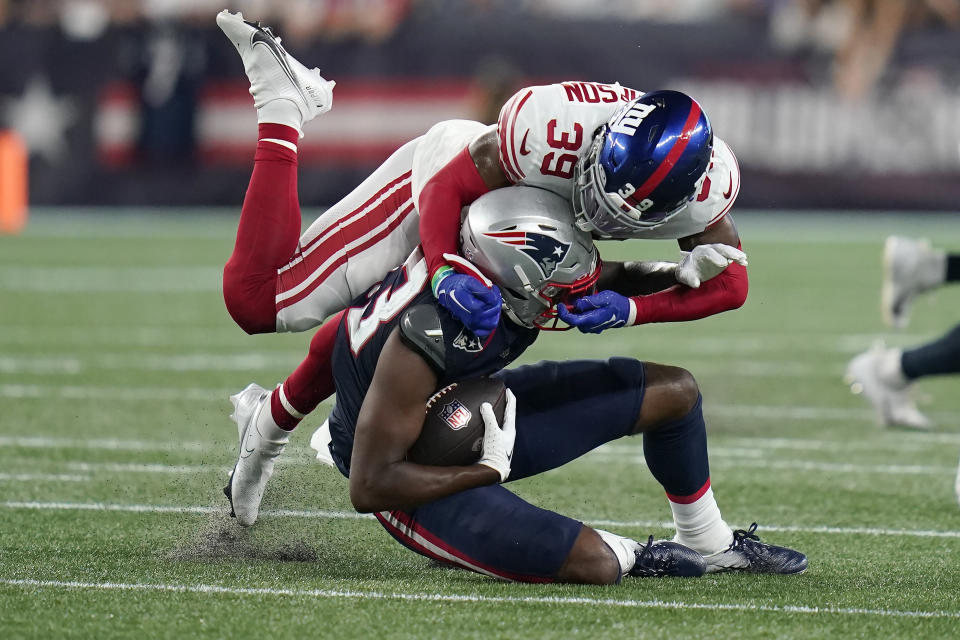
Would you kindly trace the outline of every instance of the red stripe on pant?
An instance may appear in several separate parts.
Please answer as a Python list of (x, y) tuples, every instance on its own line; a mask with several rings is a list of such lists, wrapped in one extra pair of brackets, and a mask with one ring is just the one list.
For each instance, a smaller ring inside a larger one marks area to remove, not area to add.
[(373, 209), (346, 225), (336, 224), (298, 251), (297, 259), (292, 260), (286, 268), (280, 269), (277, 295), (281, 295), (285, 292), (297, 287), (326, 262), (350, 244), (356, 242), (384, 223), (412, 198), (412, 185), (407, 183)]
[(402, 529), (388, 520), (380, 513), (374, 514), (384, 527), (406, 546), (419, 553), (445, 563), (458, 563), (464, 568), (474, 571), (479, 569), (493, 576), (512, 581), (532, 583), (550, 583), (555, 581), (551, 578), (519, 574), (501, 570), (472, 559), (435, 536), (411, 519), (408, 513), (401, 511), (392, 511), (388, 512), (407, 529), (412, 531), (434, 546), (452, 557), (445, 556), (433, 551), (416, 540)]
[[(416, 209), (411, 202), (396, 218), (383, 229), (365, 242), (346, 251), (329, 265), (303, 290), (293, 296), (276, 302), (276, 308), (278, 312), (303, 300), (313, 293), (332, 273), (345, 264), (352, 258), (362, 253), (387, 237)], [(307, 280), (330, 255), (325, 254), (318, 256), (312, 254), (301, 263), (297, 265), (288, 272), (294, 277), (288, 283), (282, 274), (280, 278), (281, 285), (284, 291), (289, 291), (299, 284)], [(340, 250), (347, 243), (338, 243), (333, 253)]]
[[(378, 199), (404, 181), (410, 179), (413, 171), (408, 171), (384, 186), (362, 204), (352, 210), (348, 213), (339, 217), (339, 221), (344, 221), (357, 214), (374, 203)], [(300, 253), (304, 253), (311, 247), (319, 242), (326, 242), (329, 233), (335, 235), (336, 224), (311, 240), (300, 248)], [(361, 223), (368, 216), (362, 216), (344, 226), (344, 230), (355, 224)], [(404, 201), (410, 197), (409, 191)]]

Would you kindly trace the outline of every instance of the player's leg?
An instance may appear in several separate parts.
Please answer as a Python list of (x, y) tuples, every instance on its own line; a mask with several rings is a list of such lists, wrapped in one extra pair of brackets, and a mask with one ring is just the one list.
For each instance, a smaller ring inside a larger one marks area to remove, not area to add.
[(623, 537), (593, 529), (565, 516), (530, 505), (499, 484), (462, 492), (412, 510), (382, 512), (375, 515), (393, 537), (411, 550), (444, 563), (502, 579), (524, 582), (564, 582), (598, 584), (611, 584), (617, 582), (640, 562), (650, 571), (644, 575), (702, 575), (704, 567), (702, 558), (694, 552), (679, 545), (658, 548), (654, 560), (648, 546)]
[[(928, 431), (933, 425), (932, 421), (918, 409), (911, 392), (912, 379), (935, 373), (949, 373), (952, 366), (956, 370), (958, 330), (953, 332), (929, 345), (925, 345), (913, 351), (910, 358), (910, 377), (905, 373), (904, 358), (905, 352), (897, 348), (888, 348), (881, 342), (853, 358), (848, 365), (844, 378), (853, 393), (862, 394), (873, 407), (877, 422), (882, 426), (899, 426)], [(947, 349), (944, 353), (939, 352), (941, 348)]]
[(418, 217), (412, 196), (412, 174), (413, 158), (422, 138), (417, 138), (403, 145), (348, 195), (326, 210), (301, 236), (294, 257), (279, 269), (275, 295), (277, 331), (301, 331), (320, 324), (326, 317), (347, 307), (357, 297), (407, 259), (419, 242)]
[[(352, 192), (325, 212), (301, 237), (291, 261), (273, 273), (278, 275), (273, 284), (271, 321), (282, 331), (303, 330), (316, 325), (344, 308), (355, 298), (408, 257), (418, 241), (417, 219), (412, 201), (411, 178), (412, 157), (420, 139), (405, 144)], [(314, 335), (307, 358), (282, 385), (269, 392), (254, 383), (232, 398), (241, 441), (240, 457), (225, 491), (231, 499), (232, 511), (243, 526), (255, 523), (266, 484), (272, 472), (273, 461), (288, 441), (290, 431), (323, 400), (332, 395), (334, 388), (330, 357), (333, 351), (340, 315), (334, 315)], [(263, 455), (243, 455), (248, 451), (258, 451), (257, 442), (264, 442)]]
[(330, 369), (332, 352), (343, 311), (328, 320), (314, 335), (307, 357), (284, 382), (270, 392), (255, 384), (250, 384), (241, 392), (231, 397), (235, 410), (231, 417), (237, 423), (240, 443), (239, 457), (224, 492), (231, 502), (231, 513), (242, 526), (250, 526), (256, 522), (266, 485), (272, 474), (275, 461), (289, 441), (291, 431), (324, 400), (333, 394), (334, 386)]
[(708, 556), (708, 569), (714, 571), (735, 569), (758, 572), (793, 573), (806, 569), (806, 557), (794, 551), (759, 543), (751, 532), (732, 532), (722, 518), (711, 489), (706, 434), (699, 390), (693, 377), (684, 369), (620, 358), (603, 361), (546, 362), (501, 372), (500, 376), (517, 397), (517, 436), (510, 481), (560, 466), (610, 440), (642, 432), (644, 453), (649, 469), (667, 493), (677, 529), (676, 541)]
[(885, 322), (895, 328), (905, 328), (908, 323), (911, 304), (916, 295), (947, 283), (960, 281), (960, 254), (948, 254), (945, 250), (933, 248), (927, 240), (920, 240), (898, 236), (890, 236), (886, 241), (883, 254), (884, 274), (881, 299), (881, 306)]
[[(273, 285), (271, 321), (282, 331), (304, 330), (320, 323), (328, 316), (342, 310), (355, 298), (408, 257), (418, 242), (417, 218), (413, 207), (410, 178), (413, 154), (419, 142), (419, 138), (403, 146), (352, 192), (325, 212), (301, 237), (292, 260), (275, 272), (278, 276)], [(255, 522), (266, 484), (272, 472), (273, 461), (288, 441), (290, 431), (323, 400), (333, 394), (334, 386), (330, 358), (334, 347), (340, 315), (334, 315), (318, 330), (312, 339), (307, 357), (288, 379), (270, 393), (254, 383), (232, 398), (241, 441), (240, 457), (225, 492), (231, 499), (232, 512), (243, 526), (250, 526)], [(259, 451), (261, 455), (244, 455), (249, 451)]]
[(957, 325), (943, 336), (933, 341), (916, 347), (905, 349), (901, 352), (899, 369), (907, 382), (912, 382), (922, 377), (960, 373), (960, 325)]
[(269, 30), (243, 20), (241, 15), (224, 11), (217, 15), (217, 23), (240, 53), (250, 83), (258, 118), (259, 136), (253, 172), (244, 201), (234, 250), (224, 269), (224, 298), (228, 310), (239, 326), (251, 334), (277, 331), (275, 300), (278, 269), (289, 262), (296, 251), (301, 222), (297, 191), (297, 144), (304, 123), (330, 109), (333, 83), (322, 78), (316, 70), (309, 70), (288, 54)]

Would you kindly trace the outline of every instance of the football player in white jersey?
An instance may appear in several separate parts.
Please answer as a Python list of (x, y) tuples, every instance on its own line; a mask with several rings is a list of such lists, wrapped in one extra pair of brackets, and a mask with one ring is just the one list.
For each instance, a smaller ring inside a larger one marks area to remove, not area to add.
[[(571, 199), (581, 228), (592, 232), (596, 239), (677, 239), (685, 255), (679, 265), (628, 263), (626, 268), (635, 271), (639, 295), (629, 298), (604, 292), (582, 299), (572, 310), (561, 309), (561, 319), (587, 333), (625, 325), (696, 319), (741, 306), (747, 294), (746, 257), (739, 249), (740, 240), (729, 212), (741, 187), (739, 169), (730, 148), (714, 135), (705, 114), (695, 100), (677, 91), (658, 91), (645, 94), (621, 86), (587, 82), (566, 82), (520, 89), (503, 107), (497, 125), (486, 129), (470, 141), (458, 140), (461, 150), (441, 167), (429, 166), (429, 178), (416, 196), (420, 216), (420, 239), (428, 258), (439, 300), (478, 334), (486, 330), (483, 300), (473, 300), (463, 294), (478, 290), (463, 276), (453, 276), (457, 264), (446, 264), (454, 250), (459, 209), (487, 190), (515, 184), (542, 187)], [(453, 146), (451, 129), (463, 127), (457, 122), (437, 124), (425, 137)], [(453, 292), (460, 305), (453, 304), (449, 294)]]
[(253, 172), (243, 205), (234, 250), (224, 269), (224, 300), (233, 319), (248, 333), (308, 330), (328, 320), (314, 335), (306, 360), (273, 392), (252, 384), (232, 398), (239, 431), (258, 434), (244, 441), (245, 450), (231, 479), (233, 502), (240, 524), (253, 524), (274, 460), (289, 439), (289, 432), (334, 390), (330, 363), (340, 311), (423, 244), (438, 301), (477, 336), (486, 336), (498, 323), (503, 293), (472, 276), (469, 262), (456, 254), (461, 208), (490, 190), (518, 183), (548, 189), (571, 199), (581, 226), (599, 238), (676, 238), (685, 254), (680, 263), (627, 263), (601, 278), (633, 279), (633, 298), (603, 290), (560, 309), (561, 319), (587, 333), (630, 324), (695, 319), (741, 306), (747, 291), (745, 260), (729, 211), (739, 189), (739, 171), (730, 149), (715, 137), (697, 102), (679, 92), (642, 93), (613, 84), (571, 82), (523, 89), (506, 104), (496, 126), (467, 121), (446, 121), (401, 147), (351, 193), (328, 209), (303, 234), (297, 192), (297, 147), (304, 123), (331, 109), (333, 84), (289, 55), (270, 30), (224, 10), (216, 21), (240, 53), (258, 114), (259, 137)]

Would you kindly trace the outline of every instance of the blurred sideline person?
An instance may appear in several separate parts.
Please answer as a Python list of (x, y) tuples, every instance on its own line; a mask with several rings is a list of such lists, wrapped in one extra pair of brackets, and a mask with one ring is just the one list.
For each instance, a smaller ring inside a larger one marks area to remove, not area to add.
[[(373, 514), (392, 537), (412, 551), (447, 564), (503, 579), (524, 582), (618, 583), (625, 576), (698, 576), (706, 572), (801, 573), (808, 559), (800, 552), (761, 543), (752, 528), (733, 532), (723, 520), (711, 490), (701, 396), (693, 376), (683, 369), (624, 358), (546, 362), (504, 370), (532, 344), (559, 306), (599, 287), (629, 291), (636, 277), (622, 269), (604, 270), (589, 233), (577, 228), (568, 201), (545, 190), (521, 186), (489, 193), (471, 204), (461, 229), (461, 249), (488, 284), (523, 292), (504, 301), (504, 311), (482, 342), (437, 302), (431, 290), (427, 263), (420, 248), (341, 315), (333, 358), (336, 406), (310, 443), (348, 478), (351, 502), (358, 511)], [(608, 441), (642, 432), (644, 455), (651, 472), (669, 496), (677, 531), (674, 542), (640, 542), (586, 526), (577, 520), (530, 505), (501, 484), (557, 468)], [(481, 407), (485, 430), (479, 462), (468, 466), (440, 467), (412, 463), (406, 455), (422, 431), (427, 400), (440, 388), (463, 378), (493, 374), (509, 389), (502, 426), (488, 404)]]
[[(933, 426), (932, 421), (918, 409), (910, 393), (911, 384), (923, 377), (960, 373), (960, 323), (943, 336), (933, 341), (906, 349), (886, 347), (881, 343), (854, 358), (847, 368), (847, 381), (855, 393), (862, 393), (876, 411), (878, 421), (885, 426), (893, 425), (926, 430)], [(933, 248), (928, 241), (892, 236), (886, 240), (884, 251), (884, 276), (881, 305), (885, 321), (895, 329), (907, 327), (912, 302), (917, 295), (944, 285), (960, 281), (960, 255)]]
[[(575, 82), (524, 88), (506, 103), (496, 126), (467, 121), (445, 121), (400, 148), (353, 191), (326, 211), (302, 234), (297, 189), (297, 146), (303, 123), (331, 109), (333, 84), (288, 55), (271, 31), (224, 10), (216, 22), (239, 51), (258, 113), (259, 137), (252, 176), (243, 203), (234, 250), (224, 269), (223, 293), (227, 309), (239, 326), (249, 333), (308, 330), (328, 320), (312, 338), (307, 359), (272, 392), (253, 384), (233, 398), (237, 423), (248, 423), (251, 411), (280, 431), (289, 432), (334, 391), (331, 361), (342, 309), (404, 260), (419, 243), (423, 247), (434, 297), (480, 341), (498, 325), (502, 305), (527, 293), (486, 286), (457, 252), (461, 209), (486, 192), (515, 184), (542, 187), (573, 203), (578, 226), (600, 239), (677, 239), (683, 254), (680, 263), (632, 262), (608, 266), (644, 282), (626, 292), (602, 291), (558, 307), (561, 320), (589, 333), (638, 324), (692, 320), (739, 307), (747, 296), (746, 258), (729, 212), (740, 188), (739, 170), (730, 148), (715, 136), (697, 101), (681, 93), (666, 90), (646, 94), (614, 84)], [(275, 457), (287, 442), (288, 433), (241, 460), (230, 482), (240, 524), (252, 524)]]

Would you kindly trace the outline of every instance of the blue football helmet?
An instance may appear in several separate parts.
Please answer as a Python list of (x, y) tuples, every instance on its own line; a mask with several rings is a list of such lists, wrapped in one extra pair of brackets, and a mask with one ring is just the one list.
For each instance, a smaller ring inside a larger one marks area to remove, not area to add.
[(698, 103), (688, 95), (676, 91), (662, 90), (647, 93), (623, 105), (597, 133), (590, 151), (580, 159), (575, 170), (572, 202), (579, 227), (603, 237), (627, 238), (639, 231), (661, 225), (681, 210), (696, 194), (708, 167), (713, 147), (713, 135), (710, 122)]

